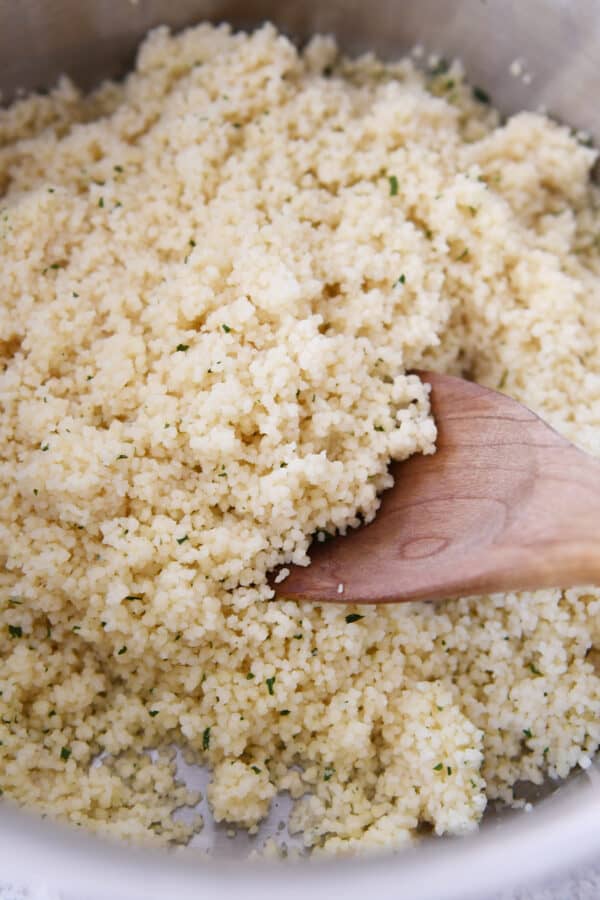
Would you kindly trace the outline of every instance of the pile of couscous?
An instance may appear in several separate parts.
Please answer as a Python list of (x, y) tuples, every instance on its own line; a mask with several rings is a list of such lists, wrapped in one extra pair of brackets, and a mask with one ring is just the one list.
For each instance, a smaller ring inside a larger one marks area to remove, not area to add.
[(114, 836), (137, 841), (184, 842), (202, 823), (171, 816), (198, 798), (177, 780), (172, 747), (212, 769), (208, 798), (215, 820), (255, 829), (279, 791), (297, 799), (290, 825), (311, 848), (336, 851), (402, 844), (428, 823), (438, 834), (475, 828), (490, 797), (514, 803), (513, 785), (586, 767), (600, 740), (600, 683), (593, 653), (600, 637), (600, 589), (552, 590), (380, 608), (273, 601), (265, 576), (277, 564), (303, 561), (314, 533), (342, 530), (374, 515), (390, 461), (436, 448), (427, 390), (408, 370), (420, 366), (468, 376), (519, 398), (586, 450), (600, 455), (600, 202), (588, 176), (597, 155), (577, 136), (540, 114), (520, 114), (502, 124), (484, 93), (465, 84), (459, 64), (419, 72), (408, 58), (396, 64), (342, 58), (332, 40), (316, 37), (301, 53), (269, 25), (249, 35), (203, 25), (174, 36), (159, 28), (141, 46), (135, 71), (121, 84), (106, 84), (87, 97), (65, 80), (48, 96), (27, 98), (0, 112), (0, 652), (0, 784), (7, 799)]

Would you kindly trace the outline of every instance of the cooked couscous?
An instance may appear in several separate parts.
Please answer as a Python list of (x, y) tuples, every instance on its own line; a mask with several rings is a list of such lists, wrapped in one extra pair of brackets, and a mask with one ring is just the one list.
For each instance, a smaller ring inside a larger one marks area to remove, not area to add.
[(114, 836), (139, 841), (185, 841), (202, 822), (172, 818), (174, 810), (198, 798), (176, 779), (172, 747), (212, 769), (208, 798), (215, 820), (255, 830), (278, 792), (289, 791), (297, 801), (290, 824), (308, 846), (330, 852), (402, 844), (427, 823), (438, 833), (464, 833), (477, 825), (490, 798), (512, 803), (515, 782), (561, 776), (588, 763), (600, 740), (600, 684), (593, 653), (600, 637), (600, 589), (557, 590), (375, 608), (273, 601), (265, 576), (275, 565), (305, 561), (312, 535), (344, 529), (375, 514), (390, 460), (436, 449), (427, 389), (409, 370), (421, 366), (470, 377), (519, 398), (583, 448), (600, 456), (600, 196), (589, 180), (596, 151), (542, 114), (522, 113), (502, 123), (483, 92), (466, 84), (459, 64), (419, 72), (408, 59), (393, 64), (341, 57), (332, 39), (316, 38), (301, 52), (269, 25), (249, 35), (204, 25), (173, 36), (161, 28), (147, 37), (130, 77), (83, 96), (65, 79), (48, 96), (27, 98), (0, 112), (0, 510), (1, 788), (16, 802)]

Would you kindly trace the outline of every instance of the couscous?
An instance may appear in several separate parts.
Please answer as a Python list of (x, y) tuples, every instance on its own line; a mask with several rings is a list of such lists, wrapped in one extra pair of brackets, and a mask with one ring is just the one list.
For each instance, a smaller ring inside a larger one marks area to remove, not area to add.
[(312, 537), (351, 527), (375, 514), (390, 460), (436, 449), (426, 387), (408, 370), (421, 366), (470, 377), (522, 400), (580, 446), (600, 456), (600, 197), (589, 178), (597, 154), (577, 135), (540, 114), (522, 113), (502, 122), (483, 92), (466, 84), (461, 67), (343, 58), (330, 38), (314, 38), (302, 52), (268, 25), (249, 35), (201, 24), (176, 36), (161, 28), (146, 38), (131, 76), (84, 96), (65, 79), (47, 96), (30, 97), (0, 112), (0, 592), (0, 784), (7, 799), (116, 837), (138, 841), (185, 842), (202, 823), (171, 816), (198, 798), (176, 779), (172, 747), (211, 768), (208, 798), (215, 820), (255, 829), (281, 790), (297, 800), (290, 824), (309, 847), (332, 852), (405, 843), (426, 823), (438, 833), (463, 833), (477, 826), (489, 798), (515, 804), (514, 785), (587, 767), (600, 739), (600, 686), (593, 653), (600, 636), (600, 589), (552, 590), (380, 608), (273, 601), (265, 576), (275, 565), (303, 562)]

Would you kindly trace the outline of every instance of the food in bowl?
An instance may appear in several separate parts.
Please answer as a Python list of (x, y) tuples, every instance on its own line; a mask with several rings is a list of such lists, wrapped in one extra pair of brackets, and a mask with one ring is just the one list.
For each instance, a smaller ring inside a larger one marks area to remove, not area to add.
[(268, 25), (249, 35), (203, 24), (174, 36), (161, 28), (146, 38), (131, 76), (84, 96), (64, 79), (48, 96), (23, 99), (0, 113), (1, 456), (2, 660), (0, 779), (5, 798), (106, 834), (133, 841), (186, 842), (201, 823), (172, 816), (199, 799), (177, 779), (173, 746), (212, 769), (208, 798), (214, 819), (256, 831), (277, 792), (288, 791), (296, 802), (290, 824), (308, 846), (328, 853), (401, 845), (427, 824), (438, 834), (466, 832), (477, 826), (489, 799), (518, 804), (514, 785), (587, 767), (599, 741), (600, 682), (595, 667), (600, 591), (591, 587), (374, 608), (273, 601), (265, 576), (278, 564), (305, 562), (309, 543), (374, 517), (390, 460), (436, 449), (427, 389), (410, 370), (419, 366), (464, 375), (513, 395), (590, 452), (600, 454), (600, 213), (590, 171), (597, 155), (582, 139), (543, 115), (522, 112), (503, 123), (485, 93), (466, 84), (460, 64), (419, 71), (409, 59), (387, 65), (372, 57), (345, 59), (330, 38), (315, 37), (302, 52)]

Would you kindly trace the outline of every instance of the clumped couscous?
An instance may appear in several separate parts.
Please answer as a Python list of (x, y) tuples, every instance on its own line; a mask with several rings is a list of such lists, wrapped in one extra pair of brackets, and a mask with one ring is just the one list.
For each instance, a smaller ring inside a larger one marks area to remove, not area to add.
[(587, 766), (600, 738), (600, 685), (593, 652), (600, 636), (600, 589), (552, 590), (375, 609), (274, 601), (265, 574), (278, 563), (303, 562), (312, 534), (346, 528), (374, 515), (390, 459), (434, 450), (436, 434), (424, 385), (406, 371), (418, 366), (466, 375), (526, 402), (577, 444), (600, 456), (600, 199), (589, 178), (596, 154), (579, 138), (540, 114), (520, 114), (502, 123), (483, 92), (465, 84), (459, 64), (419, 72), (409, 60), (385, 65), (372, 57), (345, 60), (330, 39), (316, 38), (301, 52), (269, 26), (248, 35), (202, 25), (174, 37), (160, 28), (143, 43), (133, 75), (84, 97), (66, 79), (47, 97), (31, 97), (0, 112), (0, 402), (1, 709), (0, 783), (6, 798), (105, 833), (132, 840), (183, 841), (202, 823), (172, 819), (174, 809), (198, 800), (175, 776), (173, 746), (212, 769), (208, 798), (215, 820), (256, 828), (280, 790), (297, 799), (290, 826), (312, 847), (333, 851), (405, 843), (426, 822), (438, 833), (462, 833), (476, 826), (490, 797), (514, 803), (513, 785)]

